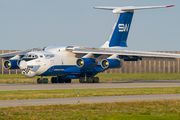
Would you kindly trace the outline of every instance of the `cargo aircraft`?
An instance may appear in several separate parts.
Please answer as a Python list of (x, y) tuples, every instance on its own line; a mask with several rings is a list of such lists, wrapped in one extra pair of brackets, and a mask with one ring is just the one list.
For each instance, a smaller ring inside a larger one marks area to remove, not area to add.
[(144, 58), (159, 58), (163, 59), (166, 58), (170, 58), (174, 59), (176, 58), (180, 58), (180, 54), (165, 53), (157, 52), (135, 51), (127, 49), (127, 39), (131, 24), (132, 18), (133, 18), (133, 14), (135, 10), (147, 9), (158, 8), (166, 8), (175, 6), (173, 5), (169, 5), (167, 6), (151, 6), (135, 7), (131, 6), (125, 7), (94, 7), (95, 9), (112, 10), (112, 13), (117, 14), (118, 16), (108, 40), (100, 48), (96, 48), (73, 46), (53, 46), (43, 47), (14, 52), (2, 54), (0, 54), (1, 58), (5, 59), (4, 64), (4, 68), (9, 69), (21, 69), (22, 73), (23, 74), (28, 77), (41, 76), (41, 77), (37, 79), (37, 83), (48, 83), (47, 77), (43, 78), (43, 76), (52, 76), (51, 81), (53, 83), (70, 83), (72, 79), (79, 79), (79, 83), (99, 83), (99, 78), (94, 76), (99, 73), (104, 71), (110, 68), (121, 68), (123, 65), (123, 61), (136, 61), (141, 60)]

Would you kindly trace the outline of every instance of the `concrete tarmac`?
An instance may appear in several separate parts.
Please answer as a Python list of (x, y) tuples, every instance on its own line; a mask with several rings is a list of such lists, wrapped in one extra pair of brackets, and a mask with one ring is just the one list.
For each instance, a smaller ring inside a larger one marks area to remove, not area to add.
[(31, 84), (0, 84), (0, 91), (4, 91), (21, 90), (44, 90), (61, 89), (87, 89), (104, 88), (130, 88), (147, 87), (180, 87), (180, 80), (164, 80), (162, 81), (133, 81), (109, 82), (91, 83), (66, 83), (50, 84), (52, 83), (46, 84), (35, 84), (37, 83)]
[(168, 100), (173, 99), (180, 99), (180, 94), (160, 94), (158, 95), (137, 95), (119, 96), (111, 96), (93, 97), (84, 97), (68, 98), (64, 98), (46, 99), (39, 99), (21, 100), (0, 100), (0, 107), (7, 107), (24, 106), (31, 106), (44, 105), (61, 104), (78, 104), (78, 100), (80, 104), (83, 103), (95, 103), (110, 102), (114, 102), (131, 101), (136, 101), (153, 100), (160, 100), (164, 99)]

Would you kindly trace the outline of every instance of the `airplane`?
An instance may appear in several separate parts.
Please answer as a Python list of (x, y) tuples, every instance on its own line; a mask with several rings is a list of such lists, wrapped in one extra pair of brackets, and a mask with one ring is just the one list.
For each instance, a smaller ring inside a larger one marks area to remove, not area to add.
[[(136, 61), (141, 60), (145, 58), (159, 58), (163, 59), (168, 58), (173, 59), (180, 58), (180, 54), (167, 53), (157, 52), (141, 51), (137, 51), (129, 50), (127, 46), (127, 39), (131, 24), (132, 18), (133, 18), (133, 14), (135, 10), (149, 9), (158, 8), (167, 8), (175, 6), (173, 5), (168, 5), (164, 6), (151, 6), (135, 7), (131, 6), (123, 7), (94, 7), (94, 9), (112, 10), (112, 13), (118, 14), (118, 16), (108, 40), (99, 48), (84, 47), (76, 46), (50, 46), (31, 49), (14, 52), (2, 54), (0, 54), (1, 58), (5, 59), (4, 64), (4, 68), (9, 69), (20, 69), (26, 77), (30, 77), (41, 76), (41, 77), (37, 79), (37, 84), (48, 83), (47, 76), (52, 76), (51, 81), (53, 83), (71, 83), (71, 79), (79, 79), (79, 83), (99, 83), (99, 78), (94, 76), (99, 73), (104, 71), (110, 68), (121, 68), (123, 65), (123, 61)], [(44, 75), (46, 78), (43, 78)]]

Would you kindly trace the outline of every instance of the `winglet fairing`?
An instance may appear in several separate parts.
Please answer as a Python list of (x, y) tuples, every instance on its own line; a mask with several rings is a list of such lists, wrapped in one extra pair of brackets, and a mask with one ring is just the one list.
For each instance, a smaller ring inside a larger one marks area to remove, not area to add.
[(126, 43), (128, 36), (128, 34), (130, 29), (131, 23), (133, 16), (134, 10), (150, 9), (159, 8), (165, 8), (172, 7), (175, 5), (168, 5), (164, 6), (153, 6), (137, 7), (130, 6), (126, 7), (94, 7), (95, 9), (112, 10), (112, 13), (117, 14), (118, 14), (118, 16), (113, 28), (113, 29), (108, 40), (109, 41), (106, 41), (104, 45), (100, 47), (105, 48), (111, 48), (109, 47), (114, 48), (112, 47), (119, 48), (117, 47), (122, 48), (120, 47), (124, 48), (127, 47), (127, 41)]

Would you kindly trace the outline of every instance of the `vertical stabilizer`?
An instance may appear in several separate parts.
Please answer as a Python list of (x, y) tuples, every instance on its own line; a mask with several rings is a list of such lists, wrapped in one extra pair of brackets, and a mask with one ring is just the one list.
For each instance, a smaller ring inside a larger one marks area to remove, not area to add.
[(130, 29), (131, 23), (133, 16), (133, 12), (124, 12), (126, 13), (122, 13), (118, 14), (118, 16), (116, 22), (114, 26), (111, 34), (108, 40), (109, 44), (107, 47), (127, 47), (127, 43), (126, 43), (128, 35)]
[(121, 47), (126, 48), (127, 46), (127, 42), (128, 34), (130, 29), (131, 23), (133, 16), (134, 10), (148, 9), (159, 8), (166, 8), (175, 6), (173, 5), (169, 5), (167, 6), (153, 6), (137, 7), (130, 6), (128, 7), (95, 7), (93, 8), (97, 9), (112, 10), (113, 13), (118, 14), (118, 16), (114, 26), (111, 34), (108, 40), (103, 46), (100, 47), (104, 48), (114, 47), (116, 48)]

